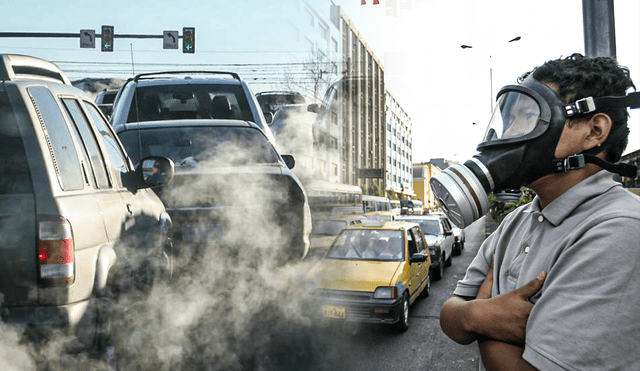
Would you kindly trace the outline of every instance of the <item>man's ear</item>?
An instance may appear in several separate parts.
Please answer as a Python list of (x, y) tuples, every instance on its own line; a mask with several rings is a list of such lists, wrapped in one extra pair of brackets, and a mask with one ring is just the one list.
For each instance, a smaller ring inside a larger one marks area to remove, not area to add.
[(585, 139), (584, 146), (584, 151), (600, 145), (606, 140), (611, 130), (612, 124), (611, 118), (607, 114), (603, 113), (597, 113), (586, 123), (589, 125), (590, 131)]

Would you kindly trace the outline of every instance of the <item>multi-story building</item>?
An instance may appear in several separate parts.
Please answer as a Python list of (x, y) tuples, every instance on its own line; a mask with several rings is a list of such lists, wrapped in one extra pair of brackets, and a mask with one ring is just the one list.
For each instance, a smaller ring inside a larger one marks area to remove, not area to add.
[[(328, 87), (320, 102), (322, 107), (313, 128), (313, 146), (308, 146), (296, 156), (298, 171), (329, 182), (360, 186), (364, 193), (391, 196), (392, 192), (400, 197), (413, 196), (411, 120), (398, 103), (385, 89), (383, 66), (356, 27), (340, 6), (326, 1), (327, 8), (319, 8), (306, 0), (298, 0), (298, 16), (290, 20), (287, 26), (294, 40), (292, 49), (308, 49), (309, 55), (315, 56), (315, 65), (325, 72), (310, 77), (316, 84), (302, 92), (312, 101), (320, 98), (318, 87)], [(305, 62), (293, 54), (289, 56), (292, 63)], [(322, 15), (329, 14), (328, 20)]]
[(340, 182), (360, 186), (365, 194), (375, 193), (380, 194), (385, 190), (385, 95), (383, 65), (375, 55), (355, 26), (344, 12), (340, 6), (331, 4), (331, 20), (341, 33), (341, 54), (342, 77), (338, 91), (339, 105), (338, 125), (340, 129), (339, 145), (340, 155)]
[(386, 95), (385, 109), (386, 115), (385, 143), (386, 155), (385, 173), (386, 183), (385, 191), (390, 195), (393, 191), (401, 198), (407, 198), (414, 195), (414, 176), (412, 162), (412, 120), (387, 90)]
[(428, 211), (432, 211), (438, 209), (439, 205), (430, 187), (430, 179), (434, 176), (442, 171), (438, 166), (432, 163), (419, 163), (413, 165), (413, 189), (416, 195), (416, 198), (420, 199), (423, 203), (423, 207)]

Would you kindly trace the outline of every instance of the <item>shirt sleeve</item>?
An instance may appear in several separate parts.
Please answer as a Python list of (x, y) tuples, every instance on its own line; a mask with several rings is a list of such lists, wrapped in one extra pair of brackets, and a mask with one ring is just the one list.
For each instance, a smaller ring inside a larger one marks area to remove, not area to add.
[(535, 367), (542, 370), (640, 370), (640, 354), (637, 350), (640, 339), (640, 266), (640, 221), (633, 218), (619, 217), (590, 226), (583, 226), (584, 232), (578, 240), (560, 254), (549, 272), (540, 296), (531, 313), (526, 332), (526, 345), (523, 358)]
[(482, 243), (476, 256), (468, 267), (463, 279), (459, 281), (456, 288), (453, 293), (454, 295), (468, 297), (476, 297), (481, 286), (489, 271), (495, 250), (495, 242), (497, 238), (498, 231), (495, 231)]

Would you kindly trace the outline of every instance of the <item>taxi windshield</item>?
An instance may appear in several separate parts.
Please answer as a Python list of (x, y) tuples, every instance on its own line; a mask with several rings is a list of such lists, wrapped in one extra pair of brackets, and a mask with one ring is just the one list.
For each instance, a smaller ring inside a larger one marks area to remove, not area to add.
[(359, 229), (348, 229), (342, 231), (335, 240), (326, 258), (354, 260), (374, 260), (397, 261), (404, 260), (405, 257), (403, 233), (401, 230), (381, 230)]

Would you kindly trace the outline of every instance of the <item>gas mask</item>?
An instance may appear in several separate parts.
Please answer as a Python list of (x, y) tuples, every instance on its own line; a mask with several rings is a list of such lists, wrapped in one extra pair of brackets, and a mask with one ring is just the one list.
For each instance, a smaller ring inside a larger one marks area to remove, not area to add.
[(565, 124), (569, 118), (590, 113), (603, 108), (640, 108), (640, 93), (632, 93), (626, 96), (588, 97), (569, 104), (564, 103), (551, 88), (535, 79), (532, 72), (520, 85), (507, 85), (498, 92), (497, 104), (482, 142), (477, 147), (478, 153), (463, 164), (453, 164), (429, 180), (432, 190), (441, 207), (452, 222), (462, 229), (489, 212), (488, 194), (492, 192), (498, 201), (509, 202), (517, 201), (520, 196), (520, 188), (546, 175), (584, 167), (586, 163), (594, 163), (609, 171), (628, 177), (635, 178), (637, 174), (637, 167), (627, 164), (607, 162), (596, 155), (625, 133), (627, 126), (621, 126), (612, 131), (602, 145), (581, 153), (560, 159), (555, 159), (555, 151)]

